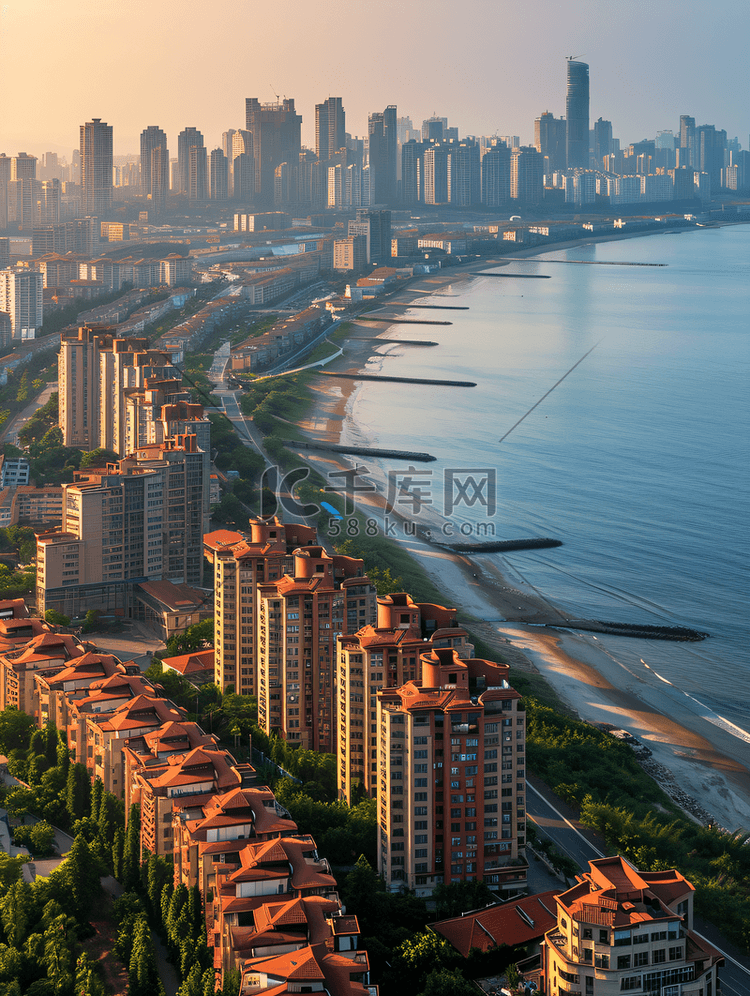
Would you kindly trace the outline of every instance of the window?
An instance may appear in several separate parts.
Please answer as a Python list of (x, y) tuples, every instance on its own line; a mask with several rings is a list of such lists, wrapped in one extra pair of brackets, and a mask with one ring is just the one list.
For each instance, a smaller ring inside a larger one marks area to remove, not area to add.
[(614, 947), (623, 946), (630, 946), (632, 938), (631, 932), (628, 928), (627, 930), (615, 930), (614, 935)]
[(607, 930), (599, 930), (599, 942), (603, 944), (609, 944), (609, 935)]
[(617, 970), (625, 969), (629, 969), (631, 966), (631, 955), (621, 955), (617, 957)]
[(666, 962), (666, 949), (658, 949), (653, 951), (652, 956), (652, 964), (657, 964)]
[(593, 936), (591, 928), (583, 928), (582, 935), (583, 939), (591, 940)]
[(609, 956), (607, 955), (595, 953), (595, 957), (594, 961), (595, 967), (605, 969), (609, 969)]
[(632, 976), (621, 979), (621, 991), (627, 991), (639, 989), (641, 988), (641, 976)]
[(648, 951), (642, 952), (635, 952), (633, 959), (633, 967), (640, 967), (648, 965), (649, 961)]
[(669, 947), (669, 959), (670, 961), (682, 959), (683, 951), (682, 946), (676, 947)]

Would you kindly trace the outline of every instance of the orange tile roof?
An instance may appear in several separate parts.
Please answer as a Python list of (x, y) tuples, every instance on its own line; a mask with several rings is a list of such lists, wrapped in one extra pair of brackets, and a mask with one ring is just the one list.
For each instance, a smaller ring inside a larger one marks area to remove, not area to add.
[[(503, 945), (511, 947), (527, 944), (541, 939), (546, 932), (554, 928), (557, 923), (555, 898), (559, 893), (555, 890), (490, 907), (484, 910), (430, 924), (430, 928), (444, 937), (464, 957), (468, 957), (470, 950), (474, 948), (487, 952)], [(531, 924), (520, 914), (519, 910), (523, 911)]]

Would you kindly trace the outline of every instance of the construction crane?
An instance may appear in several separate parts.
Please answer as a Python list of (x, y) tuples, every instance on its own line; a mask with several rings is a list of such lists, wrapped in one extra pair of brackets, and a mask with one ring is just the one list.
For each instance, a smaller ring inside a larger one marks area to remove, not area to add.
[(566, 57), (568, 61), (574, 61), (578, 59), (583, 57), (583, 54), (579, 55), (573, 55)]
[(279, 103), (280, 99), (280, 95), (276, 93), (275, 94), (275, 89), (272, 84), (269, 84), (269, 85), (276, 97), (276, 103)]

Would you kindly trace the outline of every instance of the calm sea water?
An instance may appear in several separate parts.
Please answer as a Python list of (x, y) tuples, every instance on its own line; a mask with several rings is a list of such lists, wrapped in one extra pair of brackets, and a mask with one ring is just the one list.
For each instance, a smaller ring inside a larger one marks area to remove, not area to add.
[[(520, 280), (481, 278), (439, 289), (427, 302), (469, 306), (469, 312), (412, 312), (409, 317), (450, 319), (452, 326), (400, 326), (391, 335), (440, 341), (430, 349), (396, 347), (371, 361), (371, 369), (401, 376), (445, 377), (478, 381), (475, 389), (364, 383), (352, 398), (347, 434), (387, 447), (427, 450), (439, 459), (429, 466), (437, 482), (445, 468), (495, 468), (498, 482), (497, 535), (502, 538), (538, 535), (562, 539), (563, 547), (497, 558), (565, 609), (589, 618), (691, 626), (711, 633), (710, 640), (688, 644), (606, 638), (606, 647), (626, 666), (643, 673), (642, 660), (696, 702), (696, 711), (709, 711), (750, 732), (750, 654), (748, 637), (750, 504), (750, 225), (646, 237), (552, 252), (501, 271), (549, 275), (549, 279)], [(594, 344), (595, 350), (500, 444), (499, 439)], [(575, 265), (551, 262), (570, 259), (668, 264), (664, 267)], [(457, 518), (470, 524), (483, 518), (479, 506), (459, 509)], [(443, 500), (436, 484), (432, 493), (439, 511)]]

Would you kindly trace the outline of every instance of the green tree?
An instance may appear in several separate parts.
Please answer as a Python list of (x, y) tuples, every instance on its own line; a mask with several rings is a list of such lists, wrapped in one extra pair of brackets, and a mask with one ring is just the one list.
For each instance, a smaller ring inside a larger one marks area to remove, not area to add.
[(91, 782), (86, 768), (81, 762), (69, 766), (66, 788), (66, 807), (71, 822), (89, 814), (90, 810), (91, 788)]
[(136, 922), (131, 953), (128, 970), (129, 984), (129, 996), (164, 996), (164, 991), (158, 974), (153, 943), (145, 913)]
[(13, 705), (0, 712), (0, 750), (7, 755), (14, 749), (26, 749), (29, 745), (31, 734), (35, 726), (33, 718), (25, 713), (20, 711)]
[(129, 812), (124, 843), (122, 866), (122, 883), (126, 890), (137, 887), (140, 877), (141, 852), (140, 843), (140, 812), (138, 804), (132, 804)]
[(25, 938), (30, 916), (33, 910), (32, 889), (28, 884), (17, 880), (8, 890), (0, 903), (0, 916), (8, 943), (15, 948), (21, 948)]
[(91, 791), (91, 819), (98, 823), (104, 788), (103, 783), (98, 776), (93, 783)]
[(84, 833), (79, 833), (75, 838), (61, 870), (75, 914), (80, 920), (85, 921), (88, 917), (88, 913), (101, 895), (101, 885), (100, 878), (104, 870), (100, 866), (87, 842)]
[(97, 468), (105, 467), (109, 463), (117, 463), (120, 459), (119, 454), (111, 450), (105, 448), (99, 447), (82, 455), (80, 465), (81, 470), (92, 467)]
[(115, 832), (112, 847), (112, 859), (113, 875), (119, 882), (123, 881), (124, 834), (122, 829), (118, 827)]
[(467, 980), (459, 969), (451, 970), (443, 968), (432, 970), (427, 976), (420, 996), (476, 996), (477, 988), (475, 984)]
[(63, 626), (66, 627), (70, 625), (70, 617), (53, 609), (48, 609), (45, 613), (45, 621), (53, 625)]
[(17, 402), (23, 402), (28, 399), (29, 391), (28, 371), (24, 371), (20, 380), (17, 392), (16, 399)]

